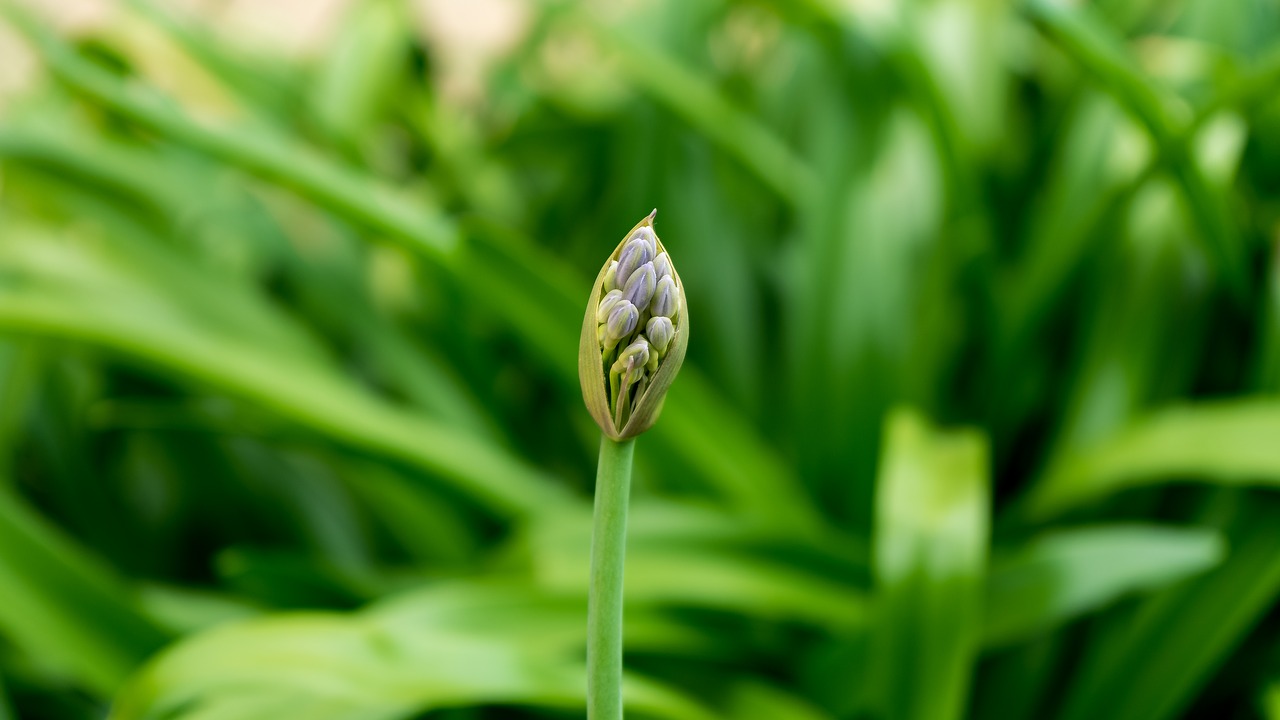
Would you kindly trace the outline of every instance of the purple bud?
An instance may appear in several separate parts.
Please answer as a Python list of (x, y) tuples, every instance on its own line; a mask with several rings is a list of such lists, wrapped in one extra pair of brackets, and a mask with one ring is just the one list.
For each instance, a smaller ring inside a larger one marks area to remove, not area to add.
[(659, 280), (673, 274), (673, 269), (668, 255), (665, 251), (656, 256), (653, 262)]
[(657, 282), (650, 310), (653, 315), (674, 318), (679, 314), (679, 293), (672, 276), (667, 276)]
[(642, 265), (630, 275), (622, 291), (624, 298), (632, 303), (636, 308), (642, 312), (649, 307), (650, 303), (653, 298), (657, 283), (654, 265), (650, 262)]
[(639, 240), (644, 242), (650, 250), (650, 258), (657, 254), (657, 237), (651, 227), (645, 226), (635, 230), (631, 237), (632, 240)]
[(667, 317), (658, 316), (650, 318), (646, 326), (646, 334), (650, 344), (658, 357), (664, 356), (674, 338), (675, 330), (671, 319)]
[(617, 285), (623, 287), (639, 267), (652, 261), (654, 254), (649, 245), (642, 239), (634, 239), (627, 242), (620, 254), (615, 276)]
[(621, 290), (614, 289), (609, 291), (600, 302), (597, 313), (597, 323), (603, 323), (607, 321), (616, 305), (624, 299)]
[(631, 303), (625, 300), (620, 300), (611, 311), (605, 325), (604, 342), (615, 344), (632, 333), (638, 324), (639, 316), (639, 310)]

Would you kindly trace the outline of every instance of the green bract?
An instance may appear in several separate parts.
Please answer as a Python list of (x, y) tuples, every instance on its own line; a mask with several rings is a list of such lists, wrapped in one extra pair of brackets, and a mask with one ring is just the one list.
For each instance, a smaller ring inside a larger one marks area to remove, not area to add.
[(627, 234), (604, 263), (595, 280), (586, 309), (580, 342), (579, 371), (586, 406), (607, 437), (618, 440), (634, 437), (649, 429), (658, 417), (666, 394), (684, 359), (688, 338), (688, 316), (683, 285), (665, 249), (653, 229), (655, 209)]

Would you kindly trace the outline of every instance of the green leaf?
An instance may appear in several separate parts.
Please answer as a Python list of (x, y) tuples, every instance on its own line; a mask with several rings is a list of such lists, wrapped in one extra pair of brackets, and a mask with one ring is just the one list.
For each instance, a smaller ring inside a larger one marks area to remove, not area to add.
[(0, 720), (16, 720), (16, 715), (11, 706), (5, 686), (3, 675), (0, 675)]
[(139, 605), (151, 621), (177, 635), (182, 635), (207, 629), (225, 623), (253, 617), (262, 613), (262, 609), (238, 597), (227, 594), (168, 585), (148, 584), (139, 589)]
[(575, 20), (590, 30), (603, 44), (617, 51), (615, 57), (626, 77), (733, 156), (766, 186), (794, 205), (801, 206), (817, 191), (818, 180), (811, 169), (767, 127), (749, 114), (737, 108), (714, 87), (711, 81), (639, 35), (634, 28), (618, 29), (583, 11), (575, 14)]
[(1205, 575), (1155, 595), (1128, 612), (1110, 618), (1083, 655), (1062, 708), (1061, 720), (1084, 720), (1101, 717), (1117, 720), (1170, 720), (1181, 715), (1219, 667), (1280, 598), (1280, 525), (1275, 522), (1280, 503), (1274, 498), (1232, 490), (1221, 490), (1206, 511), (1226, 517), (1209, 521), (1224, 528), (1232, 551), (1225, 563)]
[(42, 359), (33, 343), (0, 340), (0, 488), (3, 488), (11, 472), (11, 462), (27, 412), (36, 390), (39, 386), (38, 380), (42, 371)]
[(1177, 480), (1193, 480), (1223, 485), (1275, 486), (1280, 483), (1280, 450), (1274, 442), (1280, 435), (1280, 402), (1258, 398), (1198, 403), (1157, 412), (1096, 447), (1073, 453), (1041, 480), (1027, 500), (1027, 510), (1034, 517), (1044, 517), (1092, 502), (1126, 489)]
[(0, 268), (22, 281), (0, 284), (0, 327), (70, 338), (102, 345), (142, 359), (190, 381), (206, 383), (268, 409), (338, 441), (404, 461), (437, 475), (495, 512), (520, 514), (570, 499), (562, 487), (515, 456), (484, 439), (390, 405), (357, 386), (339, 372), (309, 336), (245, 288), (228, 287), (211, 274), (199, 274), (165, 252), (116, 236), (113, 245), (67, 244), (27, 230), (8, 230), (0, 256)]
[(1028, 341), (1026, 335), (1043, 327), (1044, 320), (1066, 288), (1067, 282), (1108, 236), (1114, 206), (1126, 203), (1143, 171), (1150, 165), (1152, 152), (1149, 136), (1108, 97), (1091, 91), (1067, 112), (1066, 135), (1059, 141), (1043, 192), (1037, 199), (1027, 232), (1027, 251), (1000, 289), (1006, 298), (999, 306), (1003, 317), (1000, 355), (1015, 363), (1023, 362), (1024, 353), (1007, 346), (1023, 347)]
[(878, 690), (880, 716), (904, 720), (944, 720), (962, 717), (965, 709), (973, 665), (980, 647), (989, 526), (989, 497), (986, 441), (974, 430), (943, 432), (930, 428), (920, 416), (908, 410), (896, 410), (887, 420), (885, 444), (877, 488), (874, 558), (876, 614), (872, 627), (872, 686)]
[[(835, 518), (850, 519), (860, 527), (868, 522), (874, 457), (886, 408), (903, 397), (928, 398), (938, 375), (930, 362), (944, 354), (930, 351), (948, 342), (953, 324), (944, 318), (956, 305), (949, 299), (933, 304), (921, 258), (941, 259), (949, 250), (936, 241), (945, 206), (943, 180), (929, 133), (918, 114), (906, 107), (892, 107), (869, 167), (827, 191), (821, 218), (810, 230), (802, 247), (802, 268), (793, 282), (790, 311), (791, 339), (784, 351), (790, 362), (789, 397), (800, 467), (809, 484), (826, 483), (813, 489)], [(833, 398), (858, 398), (858, 402), (832, 402)], [(924, 318), (937, 319), (939, 326), (926, 326)], [(875, 384), (865, 384), (865, 377), (877, 377)]]
[(415, 483), (409, 478), (393, 470), (374, 463), (364, 463), (354, 470), (359, 482), (350, 483), (350, 491), (372, 510), (373, 514), (387, 531), (416, 559), (449, 565), (461, 563), (467, 560), (475, 550), (476, 541), (462, 515), (442, 497)]
[[(412, 196), (369, 174), (338, 163), (297, 142), (285, 128), (260, 124), (226, 127), (200, 122), (183, 113), (167, 98), (127, 84), (83, 58), (58, 37), (12, 5), (2, 5), (17, 27), (33, 41), (42, 58), (63, 83), (144, 127), (154, 130), (183, 146), (204, 153), (294, 191), (328, 211), (396, 241), (447, 270), (470, 292), (469, 301), (488, 305), (568, 383), (576, 380), (576, 369), (563, 349), (577, 344), (576, 321), (590, 286), (566, 264), (546, 251), (504, 238), (470, 238), (463, 244), (457, 224), (427, 198)], [(732, 410), (693, 369), (688, 369), (674, 390), (667, 408), (671, 414), (696, 413), (709, 421), (696, 423), (685, 420), (656, 430), (707, 474), (718, 490), (745, 496), (728, 498), (763, 517), (774, 517), (781, 507), (781, 522), (813, 525), (814, 514), (786, 466), (755, 431), (734, 419)], [(545, 292), (551, 303), (529, 302), (531, 295)], [(746, 138), (758, 137), (758, 132), (747, 130)]]
[(119, 578), (10, 494), (0, 491), (0, 587), (4, 587), (4, 598), (0, 605), (0, 632), (38, 663), (103, 697), (109, 697), (140, 663), (167, 641), (169, 635), (140, 613), (137, 602)]
[[(569, 709), (582, 708), (585, 694), (585, 668), (573, 652), (564, 652), (563, 640), (548, 642), (545, 627), (562, 627), (556, 601), (507, 584), (447, 584), (349, 614), (282, 614), (222, 627), (189, 638), (164, 653), (135, 677), (117, 699), (111, 720), (236, 718), (243, 720), (278, 718), (284, 714), (318, 720), (361, 720), (407, 718), (436, 709), (498, 703)], [(708, 720), (716, 716), (676, 692), (638, 678), (629, 678), (627, 697), (631, 710), (674, 720)]]
[(1039, 537), (1005, 558), (994, 562), (988, 583), (983, 641), (988, 648), (1030, 640), (1063, 623), (1104, 606), (1122, 596), (1161, 587), (1207, 571), (1222, 561), (1226, 550), (1219, 534), (1210, 530), (1137, 525), (1114, 525), (1059, 531)]
[[(810, 568), (801, 562), (783, 563), (768, 558), (762, 547), (786, 547), (803, 559), (808, 543), (787, 542), (764, 526), (751, 526), (732, 516), (665, 503), (640, 503), (632, 507), (629, 525), (625, 580), (627, 608), (653, 606), (709, 608), (774, 620), (797, 620), (847, 630), (863, 627), (867, 620), (867, 603), (863, 592), (849, 580), (831, 576), (829, 565), (816, 563)], [(528, 541), (535, 581), (549, 590), (585, 597), (589, 573), (590, 515), (585, 509), (568, 513), (548, 513), (532, 524)]]
[(735, 720), (830, 720), (830, 716), (801, 699), (759, 682), (746, 681), (735, 685), (730, 694), (726, 716)]
[(1089, 6), (1073, 6), (1059, 0), (1031, 0), (1023, 5), (1035, 23), (1065, 52), (1095, 78), (1146, 126), (1182, 187), (1202, 241), (1215, 258), (1229, 289), (1239, 295), (1247, 287), (1242, 240), (1227, 199), (1220, 190), (1212, 186), (1190, 148), (1190, 124), (1184, 114), (1171, 111), (1172, 102), (1160, 92), (1159, 86), (1143, 76), (1117, 36), (1102, 23)]
[(429, 256), (438, 257), (450, 255), (459, 246), (456, 224), (429, 204), (412, 199), (402, 191), (357, 170), (333, 163), (276, 128), (258, 123), (227, 127), (193, 121), (156, 92), (133, 92), (115, 76), (85, 60), (47, 28), (10, 3), (0, 7), (33, 44), (51, 70), (71, 86), (141, 124), (156, 129), (188, 145), (225, 158), (255, 174), (291, 188), (310, 199)]
[(313, 116), (324, 131), (333, 137), (348, 143), (356, 141), (387, 108), (388, 103), (407, 76), (410, 44), (404, 3), (397, 0), (361, 0), (349, 8), (339, 33), (323, 60), (309, 100)]
[(278, 56), (263, 56), (218, 36), (218, 29), (196, 17), (192, 17), (167, 3), (156, 0), (125, 0), (125, 4), (142, 20), (151, 25), (198, 63), (200, 68), (218, 81), (218, 89), (243, 99), (246, 109), (282, 117), (295, 114), (302, 105), (298, 85), (295, 79), (299, 69)]

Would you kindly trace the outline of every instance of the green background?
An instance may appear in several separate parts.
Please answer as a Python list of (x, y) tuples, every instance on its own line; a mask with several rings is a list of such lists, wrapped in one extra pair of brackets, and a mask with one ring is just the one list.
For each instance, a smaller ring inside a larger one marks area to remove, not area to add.
[[(917, 1), (355, 2), (284, 6), (246, 3), (77, 3), (93, 13), (52, 12), (60, 4), (0, 1), (0, 620), (0, 718), (74, 720), (467, 720), (581, 717), (590, 502), (599, 434), (582, 406), (575, 365), (584, 304), (602, 260), (649, 209), (688, 291), (689, 356), (656, 427), (639, 440), (627, 566), (628, 714), (653, 720), (1136, 720), (1280, 717), (1280, 149), (1280, 6), (1267, 0)], [(282, 39), (311, 25), (320, 4), (335, 12), (308, 41)]]

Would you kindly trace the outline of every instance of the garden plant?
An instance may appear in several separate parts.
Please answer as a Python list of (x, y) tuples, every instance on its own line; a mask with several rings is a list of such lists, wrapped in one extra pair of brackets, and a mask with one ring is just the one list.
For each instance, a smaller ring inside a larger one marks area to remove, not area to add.
[(0, 720), (559, 720), (751, 720), (1280, 720), (1280, 10), (1272, 0), (639, 0), (615, 3), (580, 0), (0, 0)]

